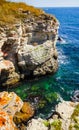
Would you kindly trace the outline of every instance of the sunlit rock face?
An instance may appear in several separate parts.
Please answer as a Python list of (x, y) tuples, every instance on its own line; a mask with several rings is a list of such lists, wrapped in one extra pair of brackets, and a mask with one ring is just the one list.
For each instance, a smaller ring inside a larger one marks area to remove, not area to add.
[(23, 103), (23, 101), (19, 98), (21, 97), (19, 97), (13, 92), (12, 92), (9, 93), (4, 91), (0, 93), (0, 109), (4, 109), (4, 111), (5, 111), (12, 115), (13, 117), (15, 113), (19, 111), (20, 111), (21, 107), (22, 109)]
[(1, 92), (0, 95), (0, 130), (18, 130), (14, 122), (13, 121), (13, 117), (16, 112), (20, 111), (21, 107), (22, 109), (23, 104), (22, 100), (19, 98), (21, 97), (19, 97), (13, 92), (9, 93), (4, 91), (5, 92)]
[(8, 113), (3, 110), (0, 110), (0, 130), (18, 130), (15, 125), (13, 121), (13, 120), (12, 116), (8, 115)]
[(24, 18), (23, 22), (18, 22), (15, 24), (11, 26), (8, 26), (0, 27), (0, 83), (2, 86), (6, 86), (12, 85), (16, 83), (21, 79), (31, 77), (36, 77), (56, 72), (58, 67), (57, 57), (56, 44), (57, 37), (59, 24), (56, 18), (50, 15), (44, 13), (38, 16), (35, 16), (31, 15), (27, 18)]
[(0, 92), (0, 130), (20, 130), (19, 126), (23, 124), (23, 122), (27, 122), (32, 116), (33, 118), (34, 113), (34, 109), (29, 102), (23, 102), (19, 96), (18, 96), (13, 92), (7, 93), (9, 92), (4, 91), (2, 92)]

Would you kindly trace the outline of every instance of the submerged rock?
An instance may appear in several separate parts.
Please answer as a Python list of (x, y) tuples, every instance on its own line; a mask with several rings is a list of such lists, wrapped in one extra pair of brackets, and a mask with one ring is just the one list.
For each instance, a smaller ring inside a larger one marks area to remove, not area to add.
[(57, 41), (61, 43), (65, 43), (65, 40), (61, 37), (59, 35)]

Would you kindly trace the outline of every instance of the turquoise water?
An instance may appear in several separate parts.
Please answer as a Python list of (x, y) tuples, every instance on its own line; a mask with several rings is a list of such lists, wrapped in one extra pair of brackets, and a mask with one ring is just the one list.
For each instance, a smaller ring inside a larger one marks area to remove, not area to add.
[(46, 117), (50, 115), (54, 109), (55, 105), (56, 104), (63, 99), (66, 100), (70, 100), (70, 98), (74, 90), (79, 89), (79, 8), (43, 8), (45, 12), (52, 14), (54, 14), (58, 19), (60, 22), (60, 24), (59, 35), (66, 41), (62, 43), (57, 42), (58, 57), (59, 67), (58, 71), (57, 72), (53, 77), (52, 75), (50, 76), (44, 77), (38, 80), (25, 82), (21, 84), (21, 85), (14, 89), (10, 89), (9, 91), (15, 91), (23, 100), (25, 99), (29, 101), (34, 105), (37, 110), (36, 116), (37, 115), (42, 117)]

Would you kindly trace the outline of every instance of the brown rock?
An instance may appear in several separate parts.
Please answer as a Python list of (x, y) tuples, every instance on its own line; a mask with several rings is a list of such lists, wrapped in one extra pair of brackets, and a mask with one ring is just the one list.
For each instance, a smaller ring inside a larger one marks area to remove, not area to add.
[(12, 62), (8, 60), (3, 60), (1, 61), (0, 62), (0, 82), (1, 82), (3, 86), (7, 86), (16, 84), (20, 79), (20, 76), (15, 72), (15, 68)]
[(29, 102), (24, 102), (22, 109), (21, 108), (20, 112), (15, 113), (14, 120), (15, 123), (17, 124), (28, 121), (34, 114), (34, 110), (30, 104)]

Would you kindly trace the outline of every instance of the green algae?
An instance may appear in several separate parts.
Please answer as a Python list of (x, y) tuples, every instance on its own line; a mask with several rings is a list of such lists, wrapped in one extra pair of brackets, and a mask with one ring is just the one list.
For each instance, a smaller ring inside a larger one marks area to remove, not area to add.
[(42, 109), (43, 108), (44, 108), (47, 102), (44, 100), (40, 100), (38, 106), (38, 108)]
[(69, 127), (69, 130), (73, 130), (74, 127), (75, 130), (79, 130), (79, 104), (77, 105), (76, 105), (75, 109), (71, 117), (71, 123)]
[(51, 103), (57, 100), (58, 96), (56, 92), (53, 92), (49, 93), (45, 96), (48, 102)]
[(54, 120), (51, 124), (52, 130), (62, 130), (62, 122), (58, 119)]
[(60, 119), (56, 119), (52, 121), (54, 122), (50, 123), (50, 122), (46, 120), (43, 122), (45, 126), (51, 128), (51, 130), (62, 130), (62, 121), (61, 123)]
[(45, 120), (43, 122), (46, 127), (49, 127), (50, 125), (49, 121)]
[(78, 116), (79, 116), (79, 104), (78, 104), (75, 109), (71, 117), (75, 122), (75, 117)]
[[(13, 91), (18, 94), (18, 97), (19, 95), (22, 99), (23, 100), (28, 100), (28, 99), (30, 96), (33, 102), (35, 97), (36, 99), (38, 96), (39, 100), (39, 101), (36, 107), (36, 108), (40, 109), (38, 111), (38, 116), (43, 117), (41, 118), (46, 118), (50, 115), (52, 110), (54, 110), (56, 104), (60, 101), (61, 101), (62, 96), (63, 97), (66, 97), (66, 100), (69, 100), (67, 99), (68, 95), (67, 96), (66, 92), (64, 89), (63, 90), (61, 86), (57, 85), (57, 83), (55, 77), (56, 76), (49, 76), (42, 78), (38, 80), (32, 81), (26, 81), (17, 87), (12, 89), (9, 88), (8, 91)], [(31, 102), (30, 99), (29, 101)]]

